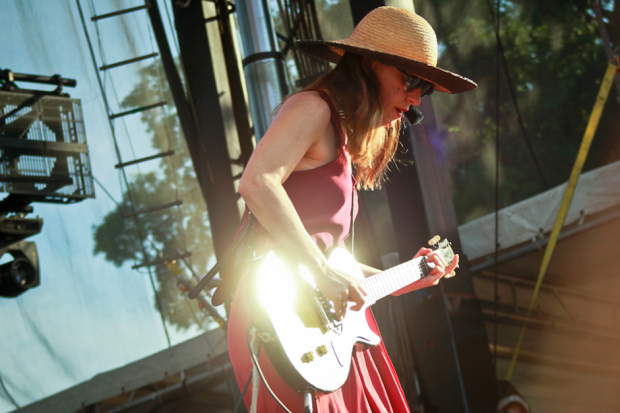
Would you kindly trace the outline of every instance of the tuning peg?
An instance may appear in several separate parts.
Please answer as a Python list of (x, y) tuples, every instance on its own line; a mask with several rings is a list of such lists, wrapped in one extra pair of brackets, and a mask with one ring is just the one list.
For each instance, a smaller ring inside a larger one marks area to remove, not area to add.
[(434, 246), (439, 243), (440, 239), (441, 238), (437, 235), (428, 241), (429, 246)]

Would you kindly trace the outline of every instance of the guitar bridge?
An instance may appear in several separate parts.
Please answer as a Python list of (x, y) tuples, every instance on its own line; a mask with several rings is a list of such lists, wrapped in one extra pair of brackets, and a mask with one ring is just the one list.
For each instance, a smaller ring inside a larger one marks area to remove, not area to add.
[(340, 335), (342, 331), (342, 322), (336, 319), (335, 309), (332, 303), (321, 293), (315, 290), (309, 290), (309, 294), (311, 295), (311, 300), (319, 317), (321, 323), (320, 327), (321, 331), (325, 334), (330, 331)]
[(320, 323), (319, 327), (324, 335), (329, 331), (329, 321), (328, 317), (320, 300), (315, 291), (308, 290), (309, 295), (310, 293), (310, 298), (316, 312), (319, 318)]
[(333, 320), (330, 325), (330, 330), (338, 335), (340, 335), (342, 332), (342, 328), (343, 324), (342, 322), (337, 320)]

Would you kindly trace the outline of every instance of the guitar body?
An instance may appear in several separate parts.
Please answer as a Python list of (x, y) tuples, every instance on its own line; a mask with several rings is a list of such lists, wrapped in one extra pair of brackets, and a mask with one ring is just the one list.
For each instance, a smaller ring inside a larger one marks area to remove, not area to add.
[[(278, 251), (273, 251), (254, 261), (250, 273), (249, 298), (253, 324), (256, 328), (263, 348), (281, 377), (295, 390), (301, 392), (309, 388), (325, 392), (332, 392), (341, 387), (348, 377), (354, 345), (358, 342), (370, 346), (378, 345), (381, 339), (370, 328), (366, 319), (366, 306), (360, 311), (348, 310), (343, 321), (339, 323), (335, 318), (332, 305), (317, 291), (311, 276), (305, 268), (286, 261), (282, 253)], [(344, 250), (335, 250), (330, 257), (330, 265), (363, 279), (363, 275), (353, 257)]]

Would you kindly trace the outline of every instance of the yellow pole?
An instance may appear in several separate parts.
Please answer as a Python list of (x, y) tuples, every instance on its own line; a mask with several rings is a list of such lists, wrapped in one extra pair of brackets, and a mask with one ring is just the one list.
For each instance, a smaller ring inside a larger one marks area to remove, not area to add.
[(505, 379), (509, 382), (512, 377), (523, 340), (527, 323), (535, 303), (543, 280), (565, 219), (580, 175), (599, 122), (600, 118), (617, 70), (616, 66), (609, 64), (604, 77), (593, 109), (574, 165), (569, 180), (566, 191), (555, 222), (543, 259), (538, 276), (533, 295), (531, 299), (525, 323), (524, 324)]

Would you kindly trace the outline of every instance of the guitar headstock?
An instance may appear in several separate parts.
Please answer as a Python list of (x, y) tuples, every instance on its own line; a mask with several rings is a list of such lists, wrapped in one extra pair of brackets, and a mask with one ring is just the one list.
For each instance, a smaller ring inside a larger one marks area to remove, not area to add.
[(446, 239), (440, 242), (440, 237), (436, 235), (429, 241), (429, 245), (435, 249), (441, 252), (445, 262), (446, 262), (446, 267), (450, 265), (454, 259), (455, 255), (451, 247), (451, 243)]
[(446, 239), (442, 240), (444, 241), (439, 242), (437, 246), (439, 251), (441, 251), (445, 262), (446, 262), (446, 266), (449, 266), (452, 262), (454, 260), (455, 256), (454, 252), (451, 247), (451, 243)]

